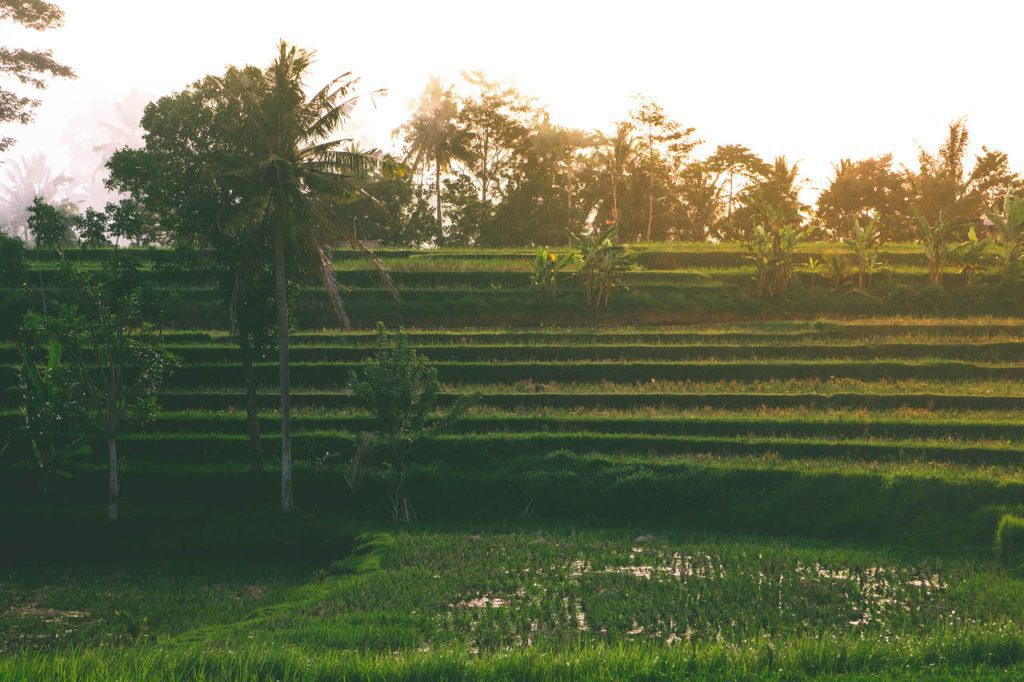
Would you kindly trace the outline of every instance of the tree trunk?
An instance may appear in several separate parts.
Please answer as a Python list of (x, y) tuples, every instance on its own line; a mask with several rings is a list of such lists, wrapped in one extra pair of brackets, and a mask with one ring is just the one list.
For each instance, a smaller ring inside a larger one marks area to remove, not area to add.
[(107, 517), (110, 522), (117, 522), (118, 518), (119, 488), (118, 462), (116, 438), (108, 435), (107, 440), (109, 460), (109, 496)]
[(278, 225), (275, 230), (275, 278), (279, 355), (279, 376), (281, 435), (281, 508), (283, 512), (291, 512), (294, 506), (292, 486), (290, 423), (290, 380), (289, 357), (289, 330), (285, 249), (285, 237), (282, 226)]
[(250, 336), (247, 332), (240, 332), (240, 344), (246, 384), (246, 405), (247, 427), (250, 451), (250, 473), (257, 474), (263, 472), (263, 460), (257, 404), (257, 394), (255, 376), (253, 364), (253, 351)]
[(436, 198), (436, 217), (438, 228), (439, 230), (443, 229), (443, 223), (441, 191), (441, 172), (438, 164), (436, 164), (435, 186)]
[(481, 172), (481, 202), (486, 203), (488, 198), (489, 170), (488, 162), (489, 144), (489, 138), (485, 135), (483, 144), (483, 148)]
[[(618, 182), (617, 175), (613, 174), (612, 179), (612, 217), (615, 227), (618, 228), (619, 226), (618, 191)], [(621, 237), (620, 233), (615, 240), (618, 241)]]
[(649, 243), (651, 241), (653, 218), (653, 187), (648, 193), (648, 215), (647, 226), (646, 239)]

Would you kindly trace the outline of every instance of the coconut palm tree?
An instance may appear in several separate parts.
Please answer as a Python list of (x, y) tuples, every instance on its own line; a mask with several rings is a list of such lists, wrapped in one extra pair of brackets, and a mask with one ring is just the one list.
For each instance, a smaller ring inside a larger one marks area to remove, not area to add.
[(39, 153), (14, 160), (6, 170), (6, 179), (0, 183), (0, 223), (10, 235), (28, 241), (30, 236), (27, 229), (28, 211), (36, 197), (41, 197), (49, 203), (69, 211), (73, 204), (71, 197), (73, 186), (72, 178), (63, 173), (54, 173), (49, 166), (45, 155)]
[(458, 124), (458, 106), (451, 87), (446, 88), (436, 76), (432, 76), (420, 99), (417, 109), (410, 120), (397, 131), (404, 135), (407, 145), (406, 162), (414, 171), (423, 169), (431, 162), (435, 169), (436, 220), (439, 229), (443, 228), (443, 218), (441, 184), (442, 175), (450, 170), (455, 161), (470, 162), (472, 155), (470, 148), (471, 135)]
[[(350, 141), (334, 137), (350, 115), (361, 96), (352, 94), (357, 80), (348, 72), (332, 80), (311, 97), (305, 96), (305, 78), (315, 55), (281, 41), (277, 57), (264, 74), (264, 81), (253, 86), (249, 103), (252, 151), (228, 176), (243, 184), (249, 210), (240, 213), (247, 221), (268, 226), (272, 234), (279, 364), (281, 430), (281, 510), (290, 511), (293, 507), (291, 462), (288, 282), (288, 263), (315, 261), (336, 314), (343, 327), (349, 326), (334, 278), (328, 251), (323, 248), (326, 239), (339, 231), (348, 234), (333, 207), (357, 192), (357, 179), (382, 163), (377, 151), (362, 152), (350, 146)], [(380, 262), (374, 257), (375, 264), (382, 270)], [(384, 281), (393, 291), (389, 278)]]

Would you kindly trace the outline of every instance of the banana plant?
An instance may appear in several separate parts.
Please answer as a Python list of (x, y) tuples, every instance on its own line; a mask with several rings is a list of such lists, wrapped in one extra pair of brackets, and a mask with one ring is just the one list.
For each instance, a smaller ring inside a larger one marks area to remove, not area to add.
[(878, 259), (885, 241), (882, 232), (882, 225), (877, 217), (873, 217), (868, 223), (862, 226), (859, 219), (855, 220), (851, 237), (842, 240), (852, 251), (853, 263), (857, 276), (857, 287), (858, 291), (864, 291), (869, 287), (872, 275), (877, 271), (879, 264)]
[(758, 295), (762, 298), (769, 298), (785, 292), (792, 277), (794, 269), (794, 257), (797, 247), (809, 236), (809, 230), (789, 221), (779, 213), (769, 212), (767, 221), (754, 227), (751, 239), (743, 244), (749, 251), (746, 258), (754, 263), (757, 277)]
[(822, 256), (823, 276), (829, 287), (829, 291), (837, 291), (851, 283), (855, 267), (849, 256), (840, 253), (832, 252), (825, 252)]
[(984, 263), (988, 258), (993, 242), (989, 237), (979, 238), (976, 229), (972, 226), (969, 231), (967, 240), (958, 245), (951, 253), (951, 257), (960, 267), (960, 272), (965, 278), (965, 282), (968, 287), (973, 286), (978, 272), (984, 267)]
[(553, 299), (558, 297), (561, 272), (573, 262), (573, 256), (570, 252), (560, 256), (544, 247), (540, 247), (537, 252), (534, 264), (534, 269), (531, 279), (531, 285), (541, 298)]
[(596, 310), (607, 306), (613, 291), (621, 284), (624, 273), (635, 267), (635, 257), (627, 248), (615, 243), (614, 238), (617, 232), (617, 227), (611, 226), (602, 231), (597, 229), (586, 235), (579, 235), (569, 231), (570, 240), (578, 252), (573, 256), (576, 267), (576, 273), (580, 280), (585, 304), (590, 310)]
[(918, 236), (929, 265), (929, 282), (935, 285), (941, 285), (945, 267), (951, 255), (951, 247), (950, 240), (957, 228), (961, 226), (963, 221), (959, 220), (947, 220), (941, 211), (937, 221), (933, 223), (927, 220), (921, 211), (916, 205), (911, 208), (915, 219)]
[(1024, 256), (1024, 199), (1009, 192), (1004, 200), (1002, 215), (994, 213), (987, 216), (994, 223), (994, 255), (1000, 266), (1000, 274), (1004, 283), (1010, 283), (1016, 281), (1020, 278)]
[(813, 256), (808, 258), (808, 260), (800, 266), (802, 271), (808, 273), (808, 282), (811, 288), (814, 288), (815, 282), (817, 277), (821, 276), (824, 270), (824, 264)]

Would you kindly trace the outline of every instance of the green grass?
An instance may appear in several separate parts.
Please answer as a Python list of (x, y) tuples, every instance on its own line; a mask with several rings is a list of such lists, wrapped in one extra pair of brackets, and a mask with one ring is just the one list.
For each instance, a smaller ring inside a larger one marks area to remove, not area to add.
[[(139, 524), (126, 527), (121, 548), (56, 559), (45, 569), (14, 564), (3, 567), (3, 632), (0, 677), (7, 679), (405, 679), (723, 679), (1012, 679), (1024, 666), (1023, 582), (1006, 574), (992, 559), (972, 554), (875, 549), (731, 536), (695, 536), (654, 527), (570, 528), (547, 524), (430, 526), (398, 531), (340, 521), (348, 534), (368, 531), (354, 551), (340, 548), (332, 559), (288, 561), (285, 553), (268, 565), (205, 559), (158, 564), (151, 553), (160, 546)], [(240, 528), (269, 526), (273, 535), (301, 528), (309, 542), (319, 534), (337, 538), (337, 518), (246, 516), (243, 524), (210, 523), (207, 538), (230, 541)], [(171, 541), (181, 553), (199, 556), (184, 534), (172, 533)], [(178, 527), (197, 523), (203, 512), (194, 509)], [(79, 521), (77, 534), (99, 532)], [(155, 509), (162, 519), (171, 509)]]

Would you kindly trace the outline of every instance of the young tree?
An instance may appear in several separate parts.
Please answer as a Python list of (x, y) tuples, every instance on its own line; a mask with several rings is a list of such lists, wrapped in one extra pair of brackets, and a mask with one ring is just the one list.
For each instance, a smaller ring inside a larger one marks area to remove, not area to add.
[(537, 115), (530, 100), (512, 86), (505, 86), (489, 80), (479, 71), (463, 73), (463, 79), (477, 91), (474, 95), (463, 100), (458, 112), (458, 123), (467, 135), (466, 144), (469, 155), (467, 163), (476, 179), (481, 203), (486, 204), (493, 201), (495, 194), (501, 192), (503, 183), (512, 169), (524, 156), (531, 130), (537, 122)]
[(65, 262), (63, 266), (66, 288), (73, 302), (60, 306), (57, 314), (40, 322), (47, 336), (58, 341), (75, 369), (75, 377), (81, 388), (82, 403), (91, 422), (106, 442), (108, 458), (108, 518), (112, 523), (118, 520), (120, 486), (117, 441), (123, 427), (129, 421), (137, 426), (147, 423), (157, 411), (157, 391), (173, 369), (173, 357), (163, 349), (152, 323), (159, 318), (158, 308), (142, 285), (137, 268), (120, 258), (105, 261), (99, 277), (93, 277)]
[(960, 273), (964, 275), (966, 287), (973, 286), (978, 272), (982, 269), (992, 247), (992, 241), (990, 237), (979, 238), (975, 227), (971, 226), (968, 231), (967, 239), (954, 248), (950, 255), (952, 260), (960, 265)]
[(630, 123), (635, 133), (637, 154), (644, 178), (645, 218), (645, 240), (652, 241), (656, 198), (667, 193), (667, 181), (661, 178), (662, 171), (670, 168), (669, 177), (675, 173), (699, 142), (694, 138), (695, 128), (685, 128), (666, 114), (661, 106), (652, 100), (640, 98), (637, 107), (630, 113)]
[(107, 239), (107, 233), (109, 229), (107, 214), (88, 207), (81, 215), (75, 216), (72, 222), (74, 231), (77, 233), (79, 241), (82, 247), (97, 247), (110, 245)]
[[(460, 418), (477, 397), (473, 395), (462, 396), (446, 413), (438, 415), (438, 398), (441, 388), (436, 369), (412, 348), (407, 337), (400, 331), (394, 335), (389, 334), (383, 324), (379, 322), (377, 330), (377, 345), (375, 355), (361, 370), (350, 377), (350, 387), (358, 405), (372, 415), (375, 429), (361, 436), (363, 443), (355, 455), (358, 459), (373, 451), (379, 452), (392, 480), (387, 500), (392, 517), (397, 521), (411, 521), (415, 516), (415, 511), (404, 489), (410, 465), (414, 462), (418, 447), (425, 437), (444, 431)], [(361, 467), (360, 462), (354, 460), (350, 469), (357, 472)]]
[[(15, 80), (21, 85), (40, 90), (46, 88), (46, 78), (75, 78), (73, 70), (55, 60), (50, 50), (29, 50), (16, 48), (0, 47), (0, 74)], [(41, 0), (0, 0), (0, 21), (8, 20), (36, 31), (43, 31), (61, 26), (63, 22), (63, 12), (57, 5)], [(0, 87), (0, 124), (12, 122), (26, 124), (32, 120), (34, 109), (40, 104), (39, 100)], [(15, 143), (13, 138), (0, 136), (0, 153)]]
[(29, 209), (29, 216), (27, 224), (29, 232), (34, 240), (36, 248), (47, 249), (55, 249), (74, 242), (74, 234), (72, 230), (72, 217), (44, 200), (40, 197), (36, 197)]
[(770, 298), (785, 292), (793, 275), (796, 249), (808, 236), (808, 231), (801, 226), (799, 213), (785, 211), (785, 205), (777, 207), (769, 203), (758, 203), (754, 199), (754, 206), (763, 218), (753, 229), (751, 238), (743, 243), (751, 253), (746, 257), (755, 264), (757, 279), (757, 293), (762, 298)]
[(577, 252), (574, 256), (576, 274), (580, 281), (585, 305), (592, 310), (598, 310), (608, 305), (612, 293), (621, 282), (623, 276), (635, 263), (634, 257), (627, 247), (616, 244), (614, 240), (617, 228), (613, 225), (601, 230), (597, 230), (581, 235), (570, 231), (569, 237)]

